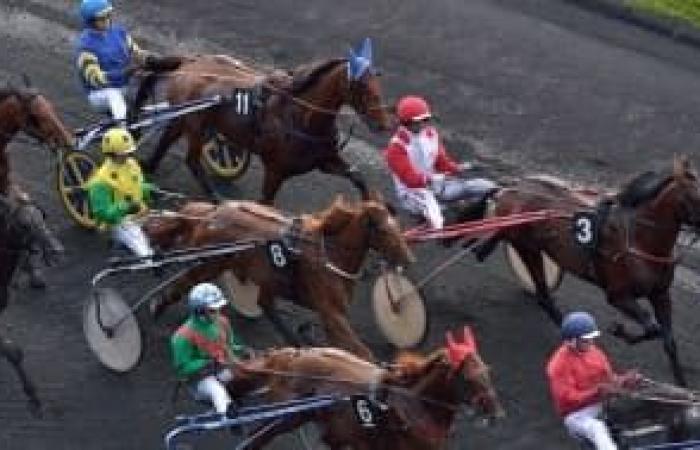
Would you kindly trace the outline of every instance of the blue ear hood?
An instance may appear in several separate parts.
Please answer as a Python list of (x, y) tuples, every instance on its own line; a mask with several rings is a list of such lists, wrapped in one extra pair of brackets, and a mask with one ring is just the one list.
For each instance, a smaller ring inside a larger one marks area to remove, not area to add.
[(351, 48), (348, 60), (348, 76), (349, 80), (354, 81), (358, 80), (373, 66), (372, 55), (372, 42), (370, 38), (365, 38), (355, 49)]

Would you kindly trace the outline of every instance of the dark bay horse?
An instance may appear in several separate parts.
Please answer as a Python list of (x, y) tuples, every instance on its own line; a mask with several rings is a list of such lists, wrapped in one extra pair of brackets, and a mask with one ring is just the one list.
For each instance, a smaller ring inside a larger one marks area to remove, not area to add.
[[(525, 179), (497, 194), (495, 214), (499, 216), (518, 212), (551, 209), (566, 213), (568, 217), (503, 231), (492, 239), (491, 244), (501, 239), (510, 242), (520, 255), (536, 285), (538, 303), (558, 325), (561, 321), (561, 314), (545, 285), (542, 250), (563, 269), (603, 289), (608, 302), (642, 327), (642, 334), (630, 333), (620, 322), (614, 326), (613, 334), (630, 344), (661, 338), (676, 381), (682, 385), (686, 384), (672, 329), (672, 306), (669, 290), (673, 280), (676, 261), (673, 250), (682, 225), (697, 227), (700, 223), (700, 195), (697, 176), (686, 159), (675, 159), (672, 171), (666, 173), (646, 172), (634, 178), (615, 195), (604, 198), (585, 198), (562, 184), (535, 179)], [(584, 229), (574, 229), (573, 215), (580, 211), (595, 212), (599, 226), (584, 224)], [(599, 237), (594, 249), (583, 248), (575, 243), (574, 232), (597, 233)], [(653, 316), (638, 303), (640, 297), (647, 297), (653, 309)]]
[[(43, 212), (25, 196), (15, 198), (0, 196), (0, 313), (6, 308), (10, 294), (9, 290), (12, 278), (23, 255), (28, 249), (39, 248), (48, 264), (52, 262), (55, 256), (63, 252), (63, 247), (50, 230), (45, 221)], [(38, 412), (40, 405), (35, 386), (29, 378), (22, 365), (22, 350), (15, 344), (0, 335), (0, 356), (4, 357), (12, 364), (22, 383), (24, 391), (28, 398), (30, 407), (33, 412)], [(10, 190), (15, 193), (15, 188)]]
[(319, 315), (329, 342), (371, 359), (371, 352), (358, 338), (348, 322), (347, 309), (352, 299), (353, 290), (368, 252), (373, 249), (390, 263), (396, 265), (405, 265), (413, 261), (413, 256), (403, 236), (399, 225), (380, 198), (350, 203), (339, 197), (330, 207), (314, 215), (305, 215), (294, 219), (273, 208), (246, 201), (229, 201), (217, 206), (206, 203), (187, 203), (177, 214), (153, 217), (146, 221), (144, 228), (153, 242), (162, 249), (185, 248), (250, 239), (284, 241), (290, 250), (283, 268), (274, 266), (264, 245), (258, 250), (253, 250), (220, 260), (213, 260), (194, 269), (173, 285), (170, 293), (159, 302), (155, 311), (159, 312), (168, 304), (179, 300), (184, 292), (198, 282), (213, 279), (226, 270), (232, 270), (238, 279), (245, 283), (251, 282), (260, 287), (257, 302), (266, 315), (289, 342), (296, 343), (296, 339), (275, 312), (274, 303), (277, 297), (285, 298), (314, 311)]
[[(215, 191), (204, 175), (200, 160), (204, 145), (211, 137), (214, 130), (224, 137), (233, 148), (249, 150), (258, 154), (264, 165), (262, 203), (271, 204), (285, 179), (317, 169), (323, 172), (346, 177), (366, 196), (367, 187), (360, 173), (352, 169), (340, 155), (341, 147), (339, 140), (337, 121), (342, 106), (347, 105), (354, 109), (371, 129), (386, 130), (390, 124), (389, 117), (383, 104), (378, 73), (372, 67), (371, 44), (366, 40), (361, 47), (353, 51), (349, 58), (332, 59), (298, 67), (290, 73), (276, 71), (268, 75), (233, 58), (220, 55), (203, 55), (184, 59), (177, 71), (167, 74), (151, 74), (145, 78), (136, 97), (134, 111), (139, 110), (158, 78), (165, 77), (167, 100), (174, 104), (218, 94), (231, 96), (236, 89), (250, 90), (254, 107), (249, 115), (238, 114), (236, 100), (229, 101), (218, 107), (187, 115), (173, 122), (168, 126), (150, 159), (143, 167), (148, 171), (154, 171), (170, 146), (183, 135), (188, 140), (187, 165), (207, 193), (214, 195)], [(367, 61), (364, 70), (353, 70), (358, 61)]]
[(0, 89), (0, 194), (7, 195), (10, 184), (10, 167), (6, 147), (18, 132), (22, 132), (53, 149), (60, 148), (69, 149), (73, 148), (73, 136), (59, 118), (51, 102), (44, 96), (32, 88), (21, 89), (17, 88)]
[(368, 430), (360, 425), (349, 405), (339, 405), (332, 409), (288, 418), (273, 425), (263, 426), (260, 433), (255, 435), (250, 448), (261, 448), (279, 434), (289, 432), (306, 423), (313, 422), (319, 429), (322, 441), (332, 449), (377, 450), (424, 450), (444, 448), (450, 436), (456, 415), (465, 403), (489, 421), (505, 416), (495, 391), (488, 368), (482, 360), (471, 332), (466, 329), (464, 336), (448, 342), (447, 347), (439, 348), (427, 356), (412, 354), (401, 354), (389, 367), (382, 367), (341, 350), (332, 348), (279, 349), (270, 351), (236, 369), (236, 375), (231, 389), (232, 395), (244, 395), (248, 389), (266, 387), (266, 400), (270, 402), (289, 400), (305, 396), (328, 394), (345, 395), (364, 394), (385, 406), (384, 417), (375, 430)]

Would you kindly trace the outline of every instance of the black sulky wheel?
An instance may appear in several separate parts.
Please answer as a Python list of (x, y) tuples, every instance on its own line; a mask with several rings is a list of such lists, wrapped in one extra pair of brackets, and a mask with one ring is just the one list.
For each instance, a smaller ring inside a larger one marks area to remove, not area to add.
[(230, 180), (234, 180), (242, 176), (247, 170), (249, 166), (251, 158), (250, 152), (247, 149), (235, 148), (231, 145), (219, 134), (206, 143), (203, 150), (202, 159), (205, 166), (215, 175), (220, 178)]

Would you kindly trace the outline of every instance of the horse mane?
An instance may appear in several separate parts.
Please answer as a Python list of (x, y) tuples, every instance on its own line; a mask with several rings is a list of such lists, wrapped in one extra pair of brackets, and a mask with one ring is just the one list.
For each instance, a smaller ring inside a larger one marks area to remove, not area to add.
[(337, 232), (342, 228), (359, 213), (359, 209), (348, 203), (342, 195), (338, 195), (330, 206), (323, 210), (316, 213), (311, 216), (310, 224), (310, 229), (326, 234), (332, 234)]
[(624, 185), (616, 197), (621, 206), (626, 207), (635, 208), (656, 197), (661, 190), (672, 180), (672, 176), (668, 174), (661, 174), (655, 171), (646, 171), (633, 178)]
[(295, 95), (299, 95), (317, 83), (318, 80), (329, 71), (333, 69), (339, 64), (347, 62), (347, 58), (335, 58), (325, 61), (318, 61), (299, 66), (292, 71), (292, 82), (290, 90), (290, 94)]

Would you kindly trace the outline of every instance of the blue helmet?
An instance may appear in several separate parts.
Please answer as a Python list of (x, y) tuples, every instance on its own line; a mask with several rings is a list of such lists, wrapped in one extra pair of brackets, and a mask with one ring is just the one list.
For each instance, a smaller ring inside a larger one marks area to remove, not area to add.
[(87, 25), (91, 24), (96, 19), (102, 17), (112, 12), (113, 8), (111, 2), (108, 0), (82, 0), (80, 8), (80, 14), (84, 24)]
[(583, 339), (591, 339), (599, 336), (600, 332), (595, 320), (592, 315), (586, 312), (574, 312), (567, 315), (562, 322), (561, 331), (562, 340)]
[(218, 309), (226, 305), (227, 301), (223, 293), (219, 287), (211, 283), (200, 283), (191, 290), (188, 297), (188, 307), (191, 312), (195, 313), (210, 309)]

